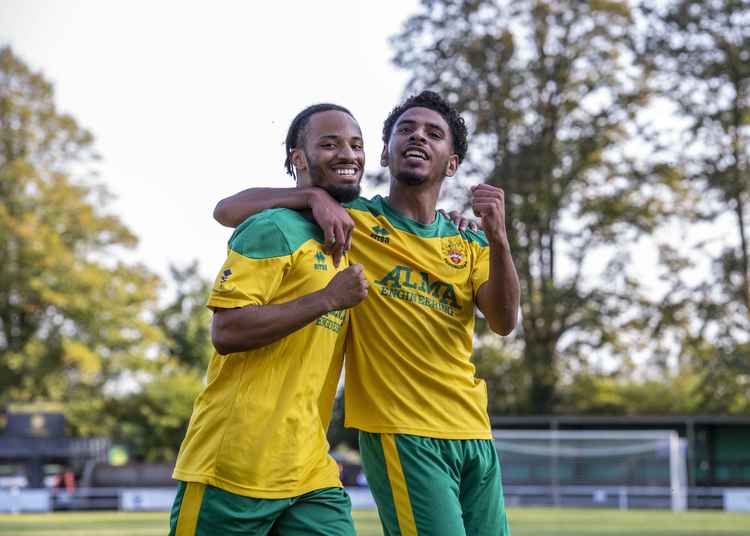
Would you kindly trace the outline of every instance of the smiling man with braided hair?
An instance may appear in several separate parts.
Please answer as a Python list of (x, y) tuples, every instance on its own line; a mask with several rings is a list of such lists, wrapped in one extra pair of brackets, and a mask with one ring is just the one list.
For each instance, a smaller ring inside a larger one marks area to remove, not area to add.
[[(323, 232), (308, 213), (280, 208), (257, 213), (239, 225), (229, 241), (228, 256), (215, 281), (207, 304), (214, 312), (211, 337), (216, 350), (209, 364), (206, 387), (198, 396), (173, 475), (180, 483), (172, 511), (170, 536), (252, 535), (257, 536), (355, 536), (350, 501), (340, 482), (338, 466), (330, 456), (326, 434), (342, 364), (349, 309), (365, 299), (368, 289), (361, 265), (342, 263), (335, 267), (324, 251)], [(287, 149), (287, 168), (295, 174), (300, 188), (313, 187), (342, 202), (356, 198), (365, 161), (360, 129), (350, 112), (339, 106), (324, 103), (304, 110), (293, 120), (288, 138), (295, 141)]]

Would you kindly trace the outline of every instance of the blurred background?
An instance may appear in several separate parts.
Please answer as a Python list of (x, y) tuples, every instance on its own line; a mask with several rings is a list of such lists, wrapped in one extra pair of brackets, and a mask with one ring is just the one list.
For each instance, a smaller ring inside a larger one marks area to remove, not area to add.
[[(750, 509), (750, 0), (556, 0), (446, 0), (303, 3), (0, 0), (0, 408), (0, 509), (144, 508), (170, 499), (134, 494), (123, 500), (122, 489), (170, 486), (169, 476), (212, 350), (205, 301), (231, 232), (212, 220), (212, 209), (220, 198), (250, 186), (294, 186), (283, 170), (285, 130), (296, 113), (313, 102), (333, 102), (349, 107), (362, 126), (368, 160), (365, 196), (387, 191), (378, 163), (382, 120), (404, 96), (430, 87), (462, 109), (470, 128), (469, 155), (456, 178), (447, 180), (439, 206), (465, 211), (468, 186), (485, 181), (505, 189), (512, 251), (522, 286), (522, 323), (512, 336), (502, 339), (477, 326), (474, 362), (489, 388), (490, 410), (504, 464), (506, 495), (510, 505)], [(343, 428), (341, 403), (328, 436), (348, 486), (367, 489), (358, 465), (356, 435)], [(120, 491), (96, 495), (96, 486)]]

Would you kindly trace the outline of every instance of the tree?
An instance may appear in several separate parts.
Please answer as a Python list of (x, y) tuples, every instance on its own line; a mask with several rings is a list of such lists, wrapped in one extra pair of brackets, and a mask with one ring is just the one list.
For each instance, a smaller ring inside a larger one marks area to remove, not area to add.
[[(739, 412), (748, 410), (750, 394), (750, 16), (750, 0), (673, 0), (669, 2), (644, 2), (642, 9), (648, 24), (642, 55), (655, 75), (651, 79), (654, 90), (674, 104), (679, 119), (688, 123), (679, 147), (673, 150), (685, 182), (692, 191), (692, 203), (682, 211), (695, 224), (711, 224), (721, 237), (718, 248), (708, 242), (692, 243), (688, 249), (666, 244), (662, 246), (662, 261), (668, 269), (670, 289), (662, 305), (656, 326), (657, 337), (672, 331), (679, 342), (684, 365), (701, 376), (694, 394), (705, 412)], [(690, 274), (697, 266), (704, 269), (700, 279)], [(701, 261), (707, 258), (713, 261), (709, 266)]]
[(167, 336), (165, 353), (175, 358), (182, 366), (203, 373), (213, 352), (210, 330), (211, 317), (205, 305), (211, 289), (211, 283), (201, 277), (198, 270), (198, 261), (196, 260), (184, 268), (170, 266), (170, 272), (176, 292), (174, 300), (156, 314), (157, 324)]
[(96, 160), (91, 133), (80, 127), (73, 117), (59, 112), (55, 107), (53, 87), (42, 75), (31, 71), (7, 46), (0, 51), (0, 259), (0, 402), (40, 399), (64, 401), (74, 396), (96, 396), (105, 384), (115, 382), (143, 363), (147, 348), (161, 337), (148, 321), (147, 310), (154, 305), (159, 279), (143, 266), (117, 260), (118, 251), (136, 246), (136, 238), (118, 218), (104, 211), (110, 195), (93, 177), (93, 166)]
[(213, 352), (210, 336), (210, 314), (205, 305), (211, 284), (199, 275), (197, 260), (184, 268), (170, 266), (171, 286), (175, 292), (172, 300), (154, 312), (155, 324), (162, 334), (151, 358), (142, 363), (128, 389), (110, 389), (93, 400), (77, 397), (68, 402), (67, 413), (76, 433), (80, 435), (103, 435), (127, 447), (132, 459), (156, 462), (174, 462), (186, 432), (195, 398), (203, 386), (208, 362)]
[(199, 391), (211, 351), (209, 314), (204, 305), (210, 284), (199, 276), (196, 262), (184, 268), (171, 267), (175, 294), (172, 302), (161, 308), (156, 299), (162, 282), (144, 266), (118, 260), (124, 250), (134, 248), (138, 240), (117, 217), (104, 211), (111, 194), (97, 181), (93, 170), (97, 157), (93, 149), (93, 137), (70, 116), (55, 109), (53, 87), (39, 74), (33, 72), (7, 47), (0, 50), (0, 280), (0, 405), (10, 401), (42, 399), (64, 402), (71, 431), (78, 436), (106, 436), (127, 445), (134, 459), (173, 462), (186, 429), (194, 398)]
[(505, 189), (510, 241), (522, 286), (522, 358), (529, 380), (529, 396), (524, 410), (539, 413), (551, 413), (558, 409), (560, 385), (565, 371), (584, 370), (593, 354), (621, 360), (629, 354), (626, 334), (639, 328), (630, 311), (643, 302), (638, 281), (628, 274), (629, 249), (642, 233), (652, 231), (667, 211), (664, 201), (651, 192), (669, 186), (667, 179), (628, 152), (627, 145), (637, 130), (636, 117), (648, 101), (643, 69), (635, 63), (632, 12), (626, 3), (611, 1), (423, 0), (421, 12), (407, 20), (402, 32), (393, 39), (397, 65), (412, 72), (408, 90), (432, 87), (450, 99), (467, 115), (473, 134), (468, 170), (472, 176)]

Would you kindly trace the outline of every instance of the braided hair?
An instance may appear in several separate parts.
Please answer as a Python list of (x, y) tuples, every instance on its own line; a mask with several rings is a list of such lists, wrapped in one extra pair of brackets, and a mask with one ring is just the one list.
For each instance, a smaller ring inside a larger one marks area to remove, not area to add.
[(311, 116), (317, 113), (328, 111), (339, 111), (347, 114), (353, 118), (352, 113), (347, 109), (341, 106), (330, 103), (321, 103), (307, 107), (296, 115), (289, 127), (286, 138), (286, 157), (284, 165), (288, 174), (297, 179), (292, 160), (292, 153), (294, 149), (304, 146), (304, 141), (307, 125)]

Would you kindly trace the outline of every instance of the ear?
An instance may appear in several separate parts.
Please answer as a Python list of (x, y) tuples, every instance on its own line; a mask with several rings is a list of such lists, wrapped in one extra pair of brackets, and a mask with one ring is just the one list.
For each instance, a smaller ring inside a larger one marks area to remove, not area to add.
[(296, 148), (292, 150), (291, 156), (291, 160), (299, 176), (299, 173), (308, 169), (308, 164), (303, 150)]
[(457, 171), (459, 164), (458, 154), (454, 154), (449, 157), (445, 170), (445, 176), (450, 177), (454, 176)]
[(381, 155), (380, 164), (383, 167), (388, 167), (389, 164), (388, 159), (388, 146), (384, 145)]

